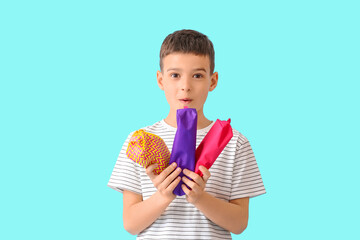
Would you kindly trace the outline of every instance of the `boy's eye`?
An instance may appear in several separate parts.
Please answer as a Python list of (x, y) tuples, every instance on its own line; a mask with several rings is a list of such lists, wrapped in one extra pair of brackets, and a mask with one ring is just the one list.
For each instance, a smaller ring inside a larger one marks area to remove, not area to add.
[(174, 73), (173, 72), (170, 76), (174, 78), (177, 78), (179, 75), (180, 74)]
[(203, 76), (200, 74), (195, 74), (194, 77), (197, 78), (201, 78)]

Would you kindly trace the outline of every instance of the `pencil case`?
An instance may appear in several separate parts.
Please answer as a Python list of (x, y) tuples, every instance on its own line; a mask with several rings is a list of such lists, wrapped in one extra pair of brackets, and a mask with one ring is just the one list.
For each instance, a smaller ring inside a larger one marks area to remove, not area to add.
[(134, 132), (127, 147), (126, 153), (127, 157), (140, 165), (145, 168), (154, 163), (158, 164), (157, 168), (153, 171), (158, 174), (159, 174), (169, 165), (170, 153), (165, 143), (162, 138), (154, 134), (147, 132), (142, 129)]
[[(169, 164), (176, 162), (178, 167), (182, 169), (186, 169), (194, 171), (195, 167), (195, 158), (196, 142), (197, 120), (197, 112), (195, 108), (185, 108), (183, 109), (178, 109), (176, 114), (177, 124), (177, 131), (176, 131), (172, 149)], [(176, 195), (181, 196), (185, 194), (181, 187), (183, 183), (182, 179), (176, 187), (173, 192)], [(184, 176), (183, 171), (179, 174), (180, 178)]]
[(230, 118), (226, 121), (222, 121), (218, 119), (216, 121), (197, 148), (195, 155), (196, 160), (195, 171), (198, 175), (203, 176), (202, 172), (199, 170), (199, 166), (202, 165), (208, 169), (212, 166), (215, 161), (233, 136), (233, 132), (230, 124), (231, 120)]

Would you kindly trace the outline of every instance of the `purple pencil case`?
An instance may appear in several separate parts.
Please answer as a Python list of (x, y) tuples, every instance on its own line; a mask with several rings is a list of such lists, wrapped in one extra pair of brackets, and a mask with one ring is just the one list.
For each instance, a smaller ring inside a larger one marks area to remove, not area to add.
[[(170, 158), (169, 164), (176, 162), (178, 167), (182, 169), (187, 169), (193, 171), (195, 170), (195, 160), (196, 142), (197, 120), (197, 112), (195, 108), (185, 108), (183, 109), (178, 109), (176, 117), (177, 119), (177, 129), (174, 140)], [(176, 195), (181, 196), (185, 194), (181, 187), (183, 183), (182, 179), (176, 187), (173, 192)], [(181, 172), (178, 176), (182, 177), (185, 175)]]

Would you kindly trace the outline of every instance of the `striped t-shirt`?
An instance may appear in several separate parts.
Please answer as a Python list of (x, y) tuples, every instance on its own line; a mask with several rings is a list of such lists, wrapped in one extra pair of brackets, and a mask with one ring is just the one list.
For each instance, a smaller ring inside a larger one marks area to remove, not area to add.
[[(240, 198), (249, 197), (254, 197), (266, 193), (260, 173), (251, 147), (247, 138), (233, 128), (233, 136), (227, 145), (209, 170), (211, 175), (206, 184), (205, 191), (216, 197), (227, 201)], [(187, 202), (185, 194), (184, 196), (177, 196), (158, 219), (138, 235), (136, 239), (231, 239), (230, 232), (212, 222), (193, 205)], [(130, 132), (121, 150), (109, 181), (108, 186), (115, 190), (122, 192), (126, 190), (134, 192), (143, 196), (144, 201), (154, 194), (157, 190), (143, 168), (126, 156), (126, 151), (130, 138), (134, 132)], [(143, 128), (146, 131), (157, 135), (162, 138), (171, 152), (176, 131), (176, 128), (169, 125), (163, 120), (162, 120), (150, 126)], [(196, 143), (196, 147), (200, 144), (203, 139), (215, 122), (213, 121), (210, 125), (202, 129), (197, 129)]]

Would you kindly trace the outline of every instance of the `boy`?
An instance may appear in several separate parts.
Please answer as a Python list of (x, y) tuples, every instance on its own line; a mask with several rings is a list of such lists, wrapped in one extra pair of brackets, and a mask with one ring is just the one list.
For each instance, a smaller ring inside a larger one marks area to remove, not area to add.
[[(175, 164), (171, 165), (158, 175), (153, 172), (157, 164), (151, 165), (145, 169), (128, 158), (125, 153), (129, 140), (134, 132), (130, 133), (122, 148), (108, 184), (112, 188), (123, 193), (123, 220), (125, 229), (130, 233), (136, 235), (138, 239), (231, 239), (231, 233), (239, 234), (247, 228), (248, 216), (249, 198), (265, 193), (263, 182), (251, 147), (247, 138), (233, 128), (233, 137), (219, 156), (211, 168), (200, 167), (203, 177), (187, 169), (180, 169)], [(214, 51), (212, 42), (204, 35), (194, 30), (180, 30), (168, 35), (161, 46), (160, 55), (160, 71), (157, 71), (157, 82), (160, 89), (164, 91), (170, 110), (166, 118), (150, 126), (142, 128), (146, 131), (160, 136), (165, 142), (171, 152), (177, 126), (176, 119), (176, 110), (186, 107), (197, 109), (198, 118), (196, 148), (216, 121), (209, 121), (204, 115), (203, 107), (209, 92), (216, 88), (218, 81), (218, 73), (214, 71)], [(186, 195), (182, 196), (177, 196), (172, 193), (174, 189), (180, 181), (179, 175), (181, 171), (191, 179), (184, 177), (182, 188)]]

